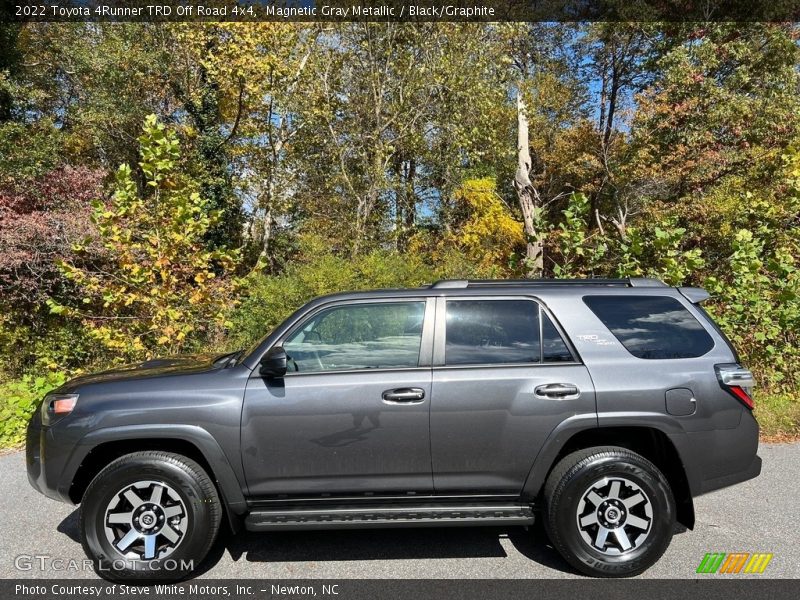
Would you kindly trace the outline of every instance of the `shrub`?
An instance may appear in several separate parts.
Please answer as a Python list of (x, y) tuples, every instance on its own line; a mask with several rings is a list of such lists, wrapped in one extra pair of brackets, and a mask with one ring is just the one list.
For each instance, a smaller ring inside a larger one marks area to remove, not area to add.
[(436, 279), (435, 270), (426, 264), (416, 255), (399, 255), (387, 252), (377, 251), (354, 260), (350, 260), (332, 255), (322, 256), (305, 263), (301, 262), (290, 265), (281, 275), (271, 276), (259, 273), (251, 275), (243, 282), (244, 298), (231, 314), (231, 347), (245, 347), (265, 335), (295, 310), (314, 297), (335, 292), (392, 287), (414, 287)]
[(417, 287), (440, 279), (485, 278), (502, 276), (494, 266), (481, 267), (476, 265), (456, 249), (436, 250), (433, 255), (417, 252), (399, 253), (379, 250), (350, 259), (326, 253), (318, 238), (306, 238), (299, 257), (279, 275), (252, 274), (242, 282), (243, 296), (241, 302), (229, 315), (231, 323), (229, 344), (232, 349), (247, 346), (265, 335), (303, 304), (317, 296), (338, 292), (372, 289)]
[(708, 279), (705, 286), (716, 296), (710, 308), (720, 325), (734, 342), (748, 364), (758, 369), (762, 384), (783, 390), (798, 389), (800, 382), (795, 366), (800, 358), (800, 271), (797, 264), (800, 258), (800, 152), (795, 152), (787, 157), (788, 175), (783, 193), (768, 201), (746, 194), (742, 200), (743, 219), (751, 225), (735, 232), (732, 253), (722, 274)]
[[(156, 353), (178, 353), (192, 347), (198, 340), (218, 337), (224, 324), (224, 313), (235, 297), (235, 283), (230, 275), (236, 266), (238, 254), (224, 249), (209, 250), (205, 243), (207, 234), (220, 218), (220, 212), (212, 209), (197, 191), (198, 185), (181, 174), (177, 169), (180, 155), (177, 135), (151, 116), (146, 120), (140, 141), (142, 159), (139, 165), (146, 181), (144, 193), (139, 192), (130, 167), (123, 165), (117, 172), (114, 194), (109, 202), (95, 201), (93, 217), (104, 253), (104, 264), (83, 266), (72, 261), (62, 263), (63, 272), (79, 287), (81, 300), (66, 306), (50, 300), (51, 312), (75, 317), (83, 323), (89, 335), (121, 360), (133, 360)], [(79, 256), (87, 249), (85, 244), (76, 248)]]
[(63, 384), (66, 378), (62, 373), (48, 373), (41, 376), (27, 374), (18, 380), (0, 384), (0, 448), (16, 447), (24, 442), (25, 430), (29, 420), (41, 400), (47, 393)]

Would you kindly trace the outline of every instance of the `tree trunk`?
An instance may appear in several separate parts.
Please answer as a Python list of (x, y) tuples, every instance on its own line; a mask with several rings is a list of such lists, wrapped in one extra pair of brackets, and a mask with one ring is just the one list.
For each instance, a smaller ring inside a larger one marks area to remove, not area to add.
[(527, 241), (526, 254), (526, 268), (528, 277), (541, 277), (543, 272), (543, 250), (542, 237), (537, 228), (537, 213), (541, 209), (539, 196), (530, 179), (530, 173), (532, 164), (529, 147), (529, 126), (526, 107), (520, 90), (517, 94), (517, 118), (518, 130), (517, 153), (517, 166), (514, 183), (523, 217), (524, 229)]

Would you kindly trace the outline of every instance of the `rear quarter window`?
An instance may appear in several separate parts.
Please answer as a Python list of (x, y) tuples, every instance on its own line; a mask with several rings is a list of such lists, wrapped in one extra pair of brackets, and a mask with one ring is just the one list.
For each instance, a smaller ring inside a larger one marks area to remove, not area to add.
[(625, 296), (604, 295), (600, 296), (584, 296), (583, 301), (632, 355), (644, 359), (661, 359), (694, 358), (704, 355), (713, 348), (714, 342), (700, 322), (676, 299), (668, 296)]

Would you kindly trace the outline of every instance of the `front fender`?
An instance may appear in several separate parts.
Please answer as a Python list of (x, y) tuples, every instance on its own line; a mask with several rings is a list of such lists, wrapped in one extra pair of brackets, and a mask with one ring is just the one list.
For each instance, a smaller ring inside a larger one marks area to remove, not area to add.
[(210, 433), (201, 427), (192, 425), (166, 424), (154, 424), (150, 425), (132, 425), (103, 428), (92, 431), (79, 440), (67, 461), (58, 485), (58, 493), (68, 499), (70, 486), (81, 464), (92, 450), (107, 442), (118, 442), (122, 440), (181, 440), (192, 444), (202, 454), (212, 471), (210, 475), (216, 482), (228, 511), (238, 515), (245, 513), (247, 507), (242, 484), (238, 479), (227, 457), (218, 443)]

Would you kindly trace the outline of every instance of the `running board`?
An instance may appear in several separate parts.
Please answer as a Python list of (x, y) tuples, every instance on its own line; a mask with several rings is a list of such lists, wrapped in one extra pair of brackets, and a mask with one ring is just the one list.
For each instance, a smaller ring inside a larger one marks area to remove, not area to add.
[(535, 521), (531, 506), (517, 504), (463, 505), (436, 505), (414, 506), (403, 505), (387, 506), (327, 508), (283, 510), (255, 510), (245, 518), (245, 528), (250, 531), (295, 530), (304, 529), (386, 528), (393, 527), (435, 527), (464, 526), (531, 525)]

